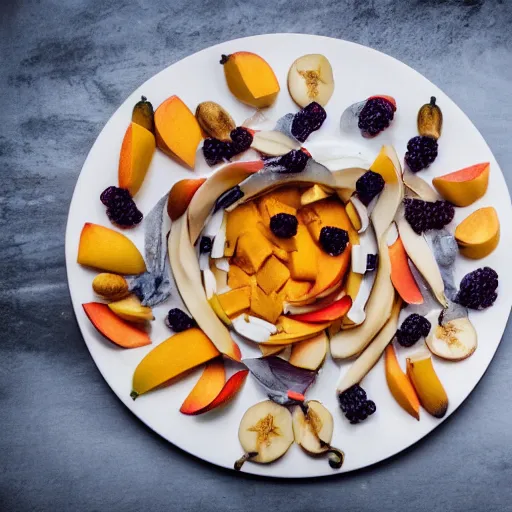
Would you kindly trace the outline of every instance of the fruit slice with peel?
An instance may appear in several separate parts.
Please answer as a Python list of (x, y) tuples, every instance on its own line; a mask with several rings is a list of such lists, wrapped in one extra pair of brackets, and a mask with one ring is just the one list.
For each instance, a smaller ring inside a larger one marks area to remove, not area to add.
[(375, 282), (366, 306), (366, 318), (362, 324), (352, 329), (342, 331), (333, 336), (330, 341), (331, 354), (333, 358), (346, 358), (351, 357), (359, 353), (366, 348), (366, 347), (387, 321), (391, 314), (395, 292), (391, 279), (391, 266), (387, 246), (385, 232), (379, 245), (379, 264), (376, 274)]
[(135, 370), (133, 377), (131, 397), (134, 399), (143, 394), (165, 384), (172, 379), (220, 355), (218, 351), (204, 332), (197, 328), (192, 328), (176, 334), (159, 344), (144, 357)]
[(291, 354), (289, 360), (290, 364), (297, 367), (315, 371), (322, 365), (326, 357), (328, 349), (328, 338), (325, 332), (322, 332), (309, 339), (293, 344)]
[(263, 108), (272, 105), (276, 99), (280, 90), (279, 83), (271, 67), (263, 58), (256, 54), (245, 51), (241, 51), (228, 55), (223, 55), (221, 61), (224, 67), (224, 72), (227, 84), (232, 94), (240, 101), (256, 108)]
[(134, 326), (123, 320), (113, 313), (106, 304), (91, 302), (82, 305), (87, 316), (96, 329), (104, 336), (115, 344), (125, 348), (135, 348), (147, 345), (151, 343), (149, 335), (144, 331)]
[(223, 405), (232, 399), (239, 392), (247, 377), (250, 371), (246, 370), (240, 370), (231, 376), (226, 383), (216, 398), (207, 406), (202, 410), (199, 413), (207, 412)]
[(242, 314), (232, 320), (233, 329), (239, 334), (252, 341), (259, 343), (265, 342), (269, 340), (271, 335), (277, 332), (276, 326), (266, 321), (250, 315)]
[(277, 323), (278, 334), (272, 335), (266, 345), (285, 345), (309, 338), (321, 332), (329, 326), (329, 322), (316, 324), (297, 321), (285, 316), (280, 316)]
[(217, 295), (213, 294), (209, 299), (208, 297), (208, 302), (215, 314), (217, 315), (224, 325), (229, 326), (233, 325), (230, 319), (222, 308), (219, 300)]
[(426, 344), (431, 352), (441, 358), (454, 361), (459, 361), (468, 358), (473, 354), (477, 347), (477, 334), (475, 329), (468, 317), (454, 319), (440, 325), (434, 321), (428, 337), (426, 339)]
[[(292, 413), (294, 438), (296, 443), (300, 445), (306, 452), (315, 455), (329, 451), (333, 433), (334, 425), (333, 417), (327, 408), (319, 402), (314, 400), (311, 400), (305, 403), (303, 407), (299, 406), (295, 406)], [(306, 414), (302, 408), (306, 409)]]
[(436, 189), (443, 198), (457, 206), (464, 207), (473, 203), (484, 195), (487, 190), (489, 177), (490, 165), (489, 161), (471, 166), (433, 179), (433, 184)]
[(218, 395), (224, 386), (226, 379), (224, 362), (220, 359), (207, 363), (198, 381), (181, 406), (180, 411), (184, 414), (190, 415), (197, 414), (211, 403)]
[(406, 252), (402, 241), (399, 236), (394, 243), (388, 247), (391, 265), (391, 279), (395, 288), (405, 302), (409, 304), (423, 304), (423, 298), (410, 269)]
[(428, 284), (437, 300), (443, 307), (447, 306), (444, 290), (444, 285), (440, 270), (438, 266), (433, 253), (424, 236), (416, 234), (405, 218), (402, 209), (397, 216), (397, 224), (399, 235), (408, 256)]
[(272, 130), (270, 131), (259, 131), (254, 133), (251, 148), (265, 155), (272, 156), (282, 156), (294, 149), (298, 149), (300, 146), (296, 141), (279, 131)]
[(412, 172), (406, 165), (403, 171), (403, 181), (406, 188), (405, 195), (407, 196), (411, 195), (428, 202), (434, 202), (439, 200), (439, 196), (435, 190), (424, 180), (417, 174)]
[(171, 220), (175, 220), (185, 213), (193, 197), (197, 191), (203, 184), (206, 180), (206, 178), (200, 178), (196, 179), (184, 179), (177, 182), (173, 185), (168, 196), (167, 211)]
[(177, 287), (184, 302), (193, 317), (204, 332), (221, 353), (235, 360), (240, 360), (240, 349), (232, 339), (226, 327), (211, 308), (207, 300), (201, 280), (201, 274), (195, 250), (190, 241), (187, 223), (187, 216), (182, 216), (172, 224), (168, 243), (170, 263)]
[(385, 371), (388, 387), (391, 393), (399, 405), (408, 413), (419, 421), (420, 417), (419, 409), (420, 405), (419, 399), (413, 386), (407, 375), (403, 372), (398, 362), (392, 342), (385, 348)]
[(131, 122), (125, 134), (121, 147), (118, 171), (119, 188), (127, 189), (132, 197), (137, 193), (141, 186), (145, 177), (153, 156), (156, 146), (154, 134), (138, 124)]
[(317, 323), (330, 322), (342, 317), (348, 312), (352, 304), (352, 300), (349, 296), (345, 296), (334, 302), (325, 308), (312, 312), (295, 315), (290, 315), (289, 318), (304, 322)]
[(137, 323), (144, 323), (148, 321), (154, 320), (152, 309), (146, 306), (143, 306), (137, 296), (131, 294), (130, 296), (115, 302), (108, 304), (109, 309), (115, 313), (116, 315), (125, 320)]
[(197, 149), (202, 138), (202, 134), (201, 129), (194, 115), (178, 96), (171, 96), (160, 105), (155, 112), (154, 117), (156, 140), (157, 146), (166, 154), (184, 163), (189, 167), (194, 168)]
[(80, 236), (77, 261), (80, 264), (119, 274), (139, 274), (146, 271), (146, 266), (143, 257), (131, 240), (121, 233), (100, 225), (89, 223), (85, 223)]
[(481, 208), (472, 213), (457, 226), (455, 232), (455, 238), (459, 246), (460, 253), (465, 256), (472, 259), (480, 259), (490, 254), (497, 247), (500, 237), (500, 225), (496, 210), (492, 207)]
[(293, 62), (289, 70), (287, 79), (288, 89), (292, 98), (300, 107), (304, 107), (314, 101), (323, 106), (327, 104), (333, 93), (334, 89), (334, 81), (332, 69), (330, 62), (324, 55), (318, 54), (308, 54), (300, 57)]
[(395, 335), (397, 328), (401, 305), (401, 300), (396, 296), (390, 316), (388, 320), (376, 336), (351, 366), (341, 375), (336, 388), (337, 394), (341, 393), (356, 384), (359, 384), (362, 380), (379, 360), (386, 347)]
[(250, 175), (257, 172), (263, 168), (263, 161), (259, 160), (248, 162), (240, 161), (229, 164), (221, 168), (208, 178), (204, 185), (200, 187), (194, 195), (189, 205), (188, 212), (190, 240), (195, 244), (219, 196), (245, 179)]
[(243, 463), (247, 460), (259, 463), (271, 463), (286, 453), (294, 440), (292, 421), (292, 416), (288, 409), (271, 401), (267, 400), (254, 405), (247, 410), (241, 420), (238, 433), (240, 443), (246, 454), (244, 460), (241, 459), (235, 463), (235, 469), (240, 470)]
[(448, 406), (448, 398), (443, 386), (438, 377), (433, 366), (432, 357), (428, 353), (423, 352), (406, 359), (407, 369), (407, 375), (411, 381), (418, 396), (420, 402), (427, 412), (437, 418), (442, 418), (446, 414)]

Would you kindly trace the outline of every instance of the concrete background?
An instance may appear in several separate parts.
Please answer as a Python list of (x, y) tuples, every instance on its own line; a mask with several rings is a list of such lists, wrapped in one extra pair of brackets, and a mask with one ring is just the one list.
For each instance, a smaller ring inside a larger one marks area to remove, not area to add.
[(371, 468), (341, 477), (322, 480), (280, 482), (238, 475), (203, 463), (158, 438), (125, 409), (100, 377), (77, 328), (67, 288), (64, 257), (64, 229), (73, 188), (88, 150), (105, 122), (129, 93), (159, 70), (193, 52), (230, 38), (270, 32), (304, 32), (343, 38), (376, 48), (408, 63), (437, 84), (463, 108), (487, 140), (511, 184), (510, 132), (512, 128), (512, 3), (507, 1), (449, 0), (360, 1), (218, 0), (137, 1), (73, 0), (1, 0), (0, 5), (0, 276), (0, 505), (1, 511), (198, 510), (334, 510), (497, 511), (512, 510), (512, 371), (511, 323), (488, 373), (464, 405), (435, 432), (403, 454)]

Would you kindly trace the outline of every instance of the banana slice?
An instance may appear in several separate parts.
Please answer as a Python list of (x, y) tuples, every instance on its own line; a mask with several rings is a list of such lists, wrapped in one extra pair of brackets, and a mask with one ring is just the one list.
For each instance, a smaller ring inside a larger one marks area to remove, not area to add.
[(254, 405), (247, 410), (240, 423), (238, 435), (240, 443), (246, 453), (235, 464), (235, 469), (240, 470), (244, 462), (248, 460), (259, 463), (270, 463), (284, 455), (294, 441), (292, 422), (292, 416), (288, 409), (271, 401), (267, 400)]
[(333, 432), (334, 424), (332, 415), (324, 405), (317, 401), (308, 401), (305, 405), (306, 414), (301, 406), (295, 406), (292, 416), (293, 418), (293, 431), (296, 443), (300, 445), (307, 452), (313, 454), (318, 454), (323, 453), (329, 450)]
[(431, 320), (433, 326), (426, 340), (426, 344), (432, 353), (444, 359), (458, 361), (468, 358), (473, 354), (477, 347), (477, 334), (475, 329), (467, 316), (448, 321), (443, 325), (437, 325), (436, 319)]
[(334, 89), (334, 81), (332, 69), (330, 63), (326, 57), (320, 54), (309, 54), (296, 59), (291, 66), (288, 75), (288, 87), (291, 97), (300, 107), (304, 107), (314, 101), (323, 106), (327, 104), (333, 93)]

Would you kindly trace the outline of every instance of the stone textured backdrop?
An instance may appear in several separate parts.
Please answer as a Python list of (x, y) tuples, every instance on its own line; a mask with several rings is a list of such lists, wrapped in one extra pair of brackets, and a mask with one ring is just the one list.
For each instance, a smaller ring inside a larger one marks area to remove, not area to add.
[(134, 510), (229, 511), (247, 510), (326, 510), (503, 511), (512, 509), (512, 411), (512, 332), (510, 327), (485, 378), (458, 412), (427, 438), (403, 454), (371, 468), (339, 478), (306, 482), (270, 481), (236, 474), (207, 465), (169, 445), (146, 428), (120, 403), (100, 377), (77, 328), (68, 294), (64, 257), (64, 229), (73, 188), (89, 148), (112, 113), (137, 86), (162, 68), (202, 48), (236, 37), (271, 32), (304, 32), (343, 38), (381, 50), (409, 64), (440, 86), (470, 117), (487, 140), (511, 184), (512, 76), (512, 3), (508, 1), (448, 0), (361, 1), (219, 0), (137, 0), (1, 0), (0, 5), (0, 184), (0, 317), (2, 336), (0, 343), (0, 511)]

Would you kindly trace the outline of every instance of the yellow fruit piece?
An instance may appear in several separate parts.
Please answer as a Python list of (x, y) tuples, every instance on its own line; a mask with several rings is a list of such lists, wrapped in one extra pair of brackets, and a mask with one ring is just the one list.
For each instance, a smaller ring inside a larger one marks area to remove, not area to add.
[(273, 246), (273, 255), (283, 262), (287, 263), (290, 261), (290, 257), (289, 253), (282, 249), (276, 246)]
[(379, 174), (382, 176), (386, 184), (396, 183), (398, 180), (393, 161), (389, 158), (386, 146), (383, 146), (375, 160), (371, 165), (370, 170)]
[(360, 230), (362, 226), (361, 221), (359, 215), (352, 202), (349, 201), (345, 206), (346, 213), (349, 218), (354, 229), (354, 230), (358, 231)]
[(284, 213), (296, 216), (297, 211), (296, 209), (280, 201), (274, 197), (269, 196), (265, 196), (260, 203), (260, 210), (263, 221), (266, 225), (270, 226), (270, 219), (275, 215), (280, 213)]
[(291, 257), (289, 266), (291, 277), (296, 280), (300, 280), (315, 281), (317, 273), (317, 258), (318, 260), (320, 250), (312, 238), (307, 228), (303, 225), (299, 224), (296, 236), (294, 237), (297, 245), (297, 251), (291, 253)]
[(258, 346), (261, 352), (263, 357), (267, 357), (267, 356), (279, 354), (281, 352), (288, 346), (286, 345), (264, 345), (260, 343)]
[(255, 281), (255, 276), (250, 276), (246, 273), (240, 268), (234, 264), (231, 264), (228, 273), (228, 278), (227, 285), (232, 289), (241, 288), (239, 287), (251, 286)]
[(257, 283), (260, 287), (267, 295), (272, 292), (280, 290), (290, 276), (290, 272), (286, 266), (274, 256), (270, 256), (256, 274)]
[(330, 324), (330, 322), (316, 324), (301, 322), (283, 315), (279, 317), (277, 324), (278, 333), (271, 336), (268, 342), (265, 342), (266, 345), (284, 345), (301, 341), (310, 338), (326, 329)]
[(122, 234), (118, 232), (100, 225), (89, 223), (85, 223), (81, 233), (78, 251), (77, 263), (103, 270), (126, 275), (133, 274), (139, 274), (146, 271), (146, 266), (142, 256), (132, 241)]
[(133, 399), (140, 395), (163, 385), (172, 379), (191, 369), (219, 356), (220, 354), (208, 337), (199, 328), (192, 328), (185, 331), (178, 333), (159, 344), (144, 357), (135, 370), (133, 378), (131, 395)]
[(164, 152), (170, 156), (178, 159), (190, 167), (194, 168), (197, 149), (202, 139), (202, 134), (201, 129), (194, 115), (178, 96), (172, 96), (163, 102), (157, 109), (154, 116), (156, 139), (157, 146)]
[(132, 122), (129, 126), (125, 134), (121, 147), (118, 171), (119, 188), (128, 189), (132, 197), (137, 193), (141, 186), (145, 177), (153, 156), (155, 150), (156, 144), (154, 135), (144, 127)]
[(290, 278), (280, 292), (283, 296), (284, 300), (288, 300), (292, 302), (307, 294), (312, 287), (312, 283), (307, 281), (298, 281)]
[(234, 53), (223, 59), (224, 71), (228, 87), (234, 96), (242, 102), (257, 108), (262, 108), (267, 107), (273, 104), (280, 90), (279, 84), (275, 75), (269, 64), (261, 57), (253, 53), (243, 51)]
[(307, 206), (301, 209), (300, 214), (302, 221), (307, 227), (314, 240), (318, 242), (320, 237), (321, 229), (328, 226), (335, 227), (346, 230), (349, 234), (352, 230), (352, 225), (343, 205), (338, 199), (332, 198), (322, 200)]
[(301, 205), (304, 206), (321, 200), (327, 198), (330, 194), (323, 189), (320, 185), (316, 184), (310, 188), (305, 191), (301, 196)]
[(233, 262), (248, 274), (251, 275), (255, 274), (261, 267), (267, 258), (272, 255), (273, 251), (272, 245), (268, 239), (258, 230), (243, 233), (238, 239), (236, 253)]
[(483, 196), (487, 190), (489, 177), (490, 167), (489, 162), (484, 162), (450, 173), (446, 175), (434, 178), (432, 182), (438, 193), (446, 200), (457, 206), (462, 207), (468, 206)]
[(143, 306), (138, 298), (134, 294), (124, 299), (108, 304), (108, 306), (116, 315), (125, 320), (137, 323), (145, 323), (143, 322), (154, 320), (152, 309), (149, 307)]
[(226, 214), (226, 242), (224, 254), (227, 258), (233, 256), (238, 238), (245, 232), (253, 230), (257, 224), (261, 219), (258, 209), (254, 202), (250, 201), (239, 206)]
[(212, 309), (218, 317), (226, 326), (230, 326), (232, 323), (228, 316), (226, 314), (221, 305), (217, 295), (215, 293), (208, 301)]
[(276, 247), (285, 251), (289, 253), (297, 251), (297, 247), (296, 238), (294, 237), (288, 239), (280, 238), (276, 237), (271, 231), (268, 226), (266, 226), (261, 222), (257, 224), (257, 228), (260, 232), (266, 238)]
[(244, 287), (237, 288), (217, 296), (221, 307), (229, 318), (233, 318), (249, 308), (250, 304), (251, 289), (249, 285)]
[(423, 359), (413, 360), (409, 357), (406, 361), (407, 371), (407, 375), (411, 381), (422, 405), (428, 413), (438, 418), (442, 418), (446, 414), (448, 406), (448, 398), (443, 386), (438, 377), (434, 369), (431, 356), (428, 356)]
[(293, 208), (297, 211), (301, 206), (301, 198), (302, 192), (300, 188), (296, 185), (281, 187), (277, 189), (271, 191), (265, 194), (265, 195), (259, 203), (260, 213), (262, 213), (262, 203), (264, 199), (273, 199)]
[(274, 324), (282, 313), (283, 309), (282, 304), (282, 299), (278, 294), (274, 292), (268, 295), (263, 292), (257, 285), (253, 285), (251, 288), (250, 310), (253, 315), (261, 318), (273, 324)]
[(458, 225), (455, 231), (455, 235), (461, 254), (469, 258), (476, 259), (482, 258), (490, 254), (497, 247), (500, 237), (500, 224), (496, 210), (492, 207), (486, 207), (477, 210), (471, 214)]

